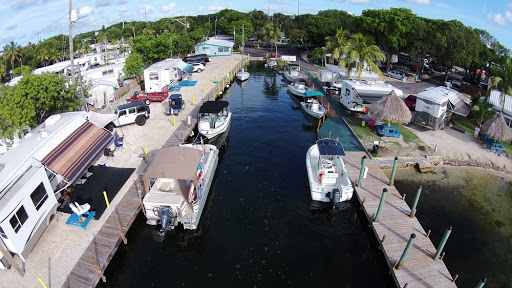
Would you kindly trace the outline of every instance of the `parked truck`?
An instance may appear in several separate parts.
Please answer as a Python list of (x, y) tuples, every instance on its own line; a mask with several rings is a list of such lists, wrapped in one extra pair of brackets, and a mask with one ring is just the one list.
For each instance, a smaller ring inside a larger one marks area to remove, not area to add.
[(168, 85), (165, 85), (160, 92), (135, 92), (133, 96), (132, 97), (127, 99), (128, 102), (136, 102), (141, 101), (145, 103), (149, 106), (151, 102), (161, 102), (169, 98), (169, 89)]

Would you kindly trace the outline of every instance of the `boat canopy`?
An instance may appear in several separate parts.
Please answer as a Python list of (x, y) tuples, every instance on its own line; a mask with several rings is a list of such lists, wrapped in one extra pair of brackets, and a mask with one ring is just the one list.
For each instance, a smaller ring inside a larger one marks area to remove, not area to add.
[(345, 156), (344, 148), (343, 147), (341, 143), (341, 142), (331, 139), (326, 138), (324, 139), (318, 139), (316, 143), (318, 147), (320, 155), (325, 156), (336, 155)]
[(322, 93), (317, 91), (309, 90), (305, 92), (305, 96), (308, 97), (321, 96), (319, 97), (326, 96)]
[(219, 113), (224, 109), (228, 107), (229, 103), (230, 102), (224, 101), (206, 101), (200, 108), (199, 113), (215, 113), (215, 114)]
[(174, 100), (177, 99), (182, 98), (182, 95), (180, 94), (171, 94), (168, 99), (170, 100)]
[(164, 148), (157, 151), (151, 163), (147, 169), (144, 176), (147, 178), (170, 178), (177, 179), (194, 180), (197, 176), (197, 167), (202, 155), (202, 151), (194, 148), (178, 146), (180, 147), (174, 147)]

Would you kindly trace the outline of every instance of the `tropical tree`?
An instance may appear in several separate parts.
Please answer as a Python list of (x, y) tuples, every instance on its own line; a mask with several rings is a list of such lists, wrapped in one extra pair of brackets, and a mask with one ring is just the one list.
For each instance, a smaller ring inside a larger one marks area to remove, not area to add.
[(4, 55), (4, 56), (11, 64), (11, 69), (14, 69), (14, 62), (22, 60), (21, 59), (22, 55), (20, 46), (15, 43), (12, 40), (8, 46), (7, 44), (7, 50)]
[(381, 51), (379, 47), (373, 44), (374, 42), (372, 38), (359, 33), (357, 33), (351, 37), (350, 41), (345, 50), (346, 56), (341, 60), (342, 66), (346, 66), (348, 70), (347, 74), (350, 75), (351, 70), (355, 68), (358, 74), (359, 82), (361, 79), (361, 75), (364, 68), (377, 73), (383, 79), (383, 74), (374, 62), (383, 61), (387, 58)]
[(263, 27), (263, 38), (265, 42), (268, 42), (272, 40), (275, 47), (275, 52), (276, 56), (278, 55), (277, 46), (278, 39), (282, 38), (283, 36), (282, 32), (280, 31), (279, 26), (273, 23), (269, 23)]
[(340, 60), (344, 57), (344, 49), (347, 44), (348, 44), (349, 40), (349, 32), (340, 27), (337, 31), (335, 36), (333, 37), (327, 37), (326, 40), (326, 45), (328, 50), (331, 54), (329, 61), (331, 64), (336, 60), (339, 66), (341, 64)]
[(503, 114), (505, 103), (505, 99), (506, 95), (512, 95), (512, 61), (509, 57), (506, 62), (500, 67), (500, 69), (495, 71), (496, 73), (492, 80), (492, 87), (500, 91), (501, 93), (500, 98), (501, 110)]
[(489, 120), (493, 117), (494, 113), (492, 110), (493, 105), (492, 104), (488, 102), (488, 98), (486, 97), (484, 101), (479, 101), (474, 105), (472, 106), (471, 110), (471, 114), (479, 127), (488, 120)]
[(124, 65), (123, 70), (124, 73), (126, 78), (128, 78), (135, 77), (138, 84), (138, 76), (142, 74), (143, 72), (143, 61), (141, 56), (137, 53), (133, 52), (127, 58)]
[(36, 57), (39, 62), (45, 66), (49, 63), (50, 59), (50, 55), (47, 51), (46, 49), (41, 49), (38, 53), (37, 57)]
[(327, 52), (323, 47), (315, 47), (313, 51), (313, 60), (315, 60), (315, 63), (321, 63), (321, 65), (324, 65), (324, 63), (323, 61), (325, 56)]

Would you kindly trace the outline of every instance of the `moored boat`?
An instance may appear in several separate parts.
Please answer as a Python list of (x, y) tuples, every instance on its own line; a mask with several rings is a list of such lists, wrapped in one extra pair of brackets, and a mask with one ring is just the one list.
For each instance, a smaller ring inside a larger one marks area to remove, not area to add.
[(184, 229), (197, 229), (209, 192), (217, 166), (219, 150), (213, 145), (207, 144), (186, 144), (181, 146), (160, 149), (147, 169), (144, 176), (150, 185), (150, 189), (143, 199), (143, 204), (147, 220), (146, 223), (150, 225), (161, 225), (160, 234), (163, 238), (164, 234), (181, 223)]
[(230, 124), (231, 118), (232, 113), (228, 110), (229, 102), (225, 101), (205, 101), (203, 105), (199, 108), (198, 132), (209, 139), (210, 139), (225, 132)]
[(324, 95), (323, 93), (315, 91), (306, 91), (305, 94), (305, 100), (300, 102), (300, 105), (305, 112), (315, 118), (320, 118), (326, 113), (326, 109), (325, 108), (316, 97), (323, 97)]
[(240, 81), (245, 81), (249, 79), (250, 75), (250, 73), (246, 71), (245, 72), (244, 51), (245, 43), (244, 32), (244, 27), (241, 28), (243, 28), (242, 31), (242, 62), (241, 60), (242, 67), (241, 71), (236, 73), (236, 78)]
[(283, 75), (285, 78), (287, 80), (291, 82), (303, 81), (304, 80), (304, 76), (299, 72), (299, 66), (296, 64), (290, 64), (286, 69)]
[(296, 96), (302, 97), (306, 97), (305, 94), (306, 91), (310, 91), (311, 90), (309, 87), (308, 88), (304, 82), (293, 82), (295, 83), (288, 84), (287, 87), (290, 93), (291, 93)]
[(306, 154), (306, 165), (309, 182), (311, 197), (313, 201), (327, 202), (332, 204), (334, 209), (337, 203), (351, 200), (354, 190), (342, 158), (345, 154), (342, 144), (338, 141), (328, 138), (317, 140), (316, 144), (312, 145), (308, 150)]

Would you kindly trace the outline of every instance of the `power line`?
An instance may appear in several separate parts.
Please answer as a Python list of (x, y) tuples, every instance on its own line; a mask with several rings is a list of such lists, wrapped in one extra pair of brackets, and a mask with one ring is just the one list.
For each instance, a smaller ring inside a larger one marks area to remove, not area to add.
[(64, 14), (63, 16), (46, 27), (44, 28), (39, 32), (34, 35), (22, 44), (20, 45), (22, 46), (29, 42), (35, 37), (39, 35), (47, 29), (58, 22), (59, 21), (63, 19), (63, 18), (67, 16), (67, 14)]

